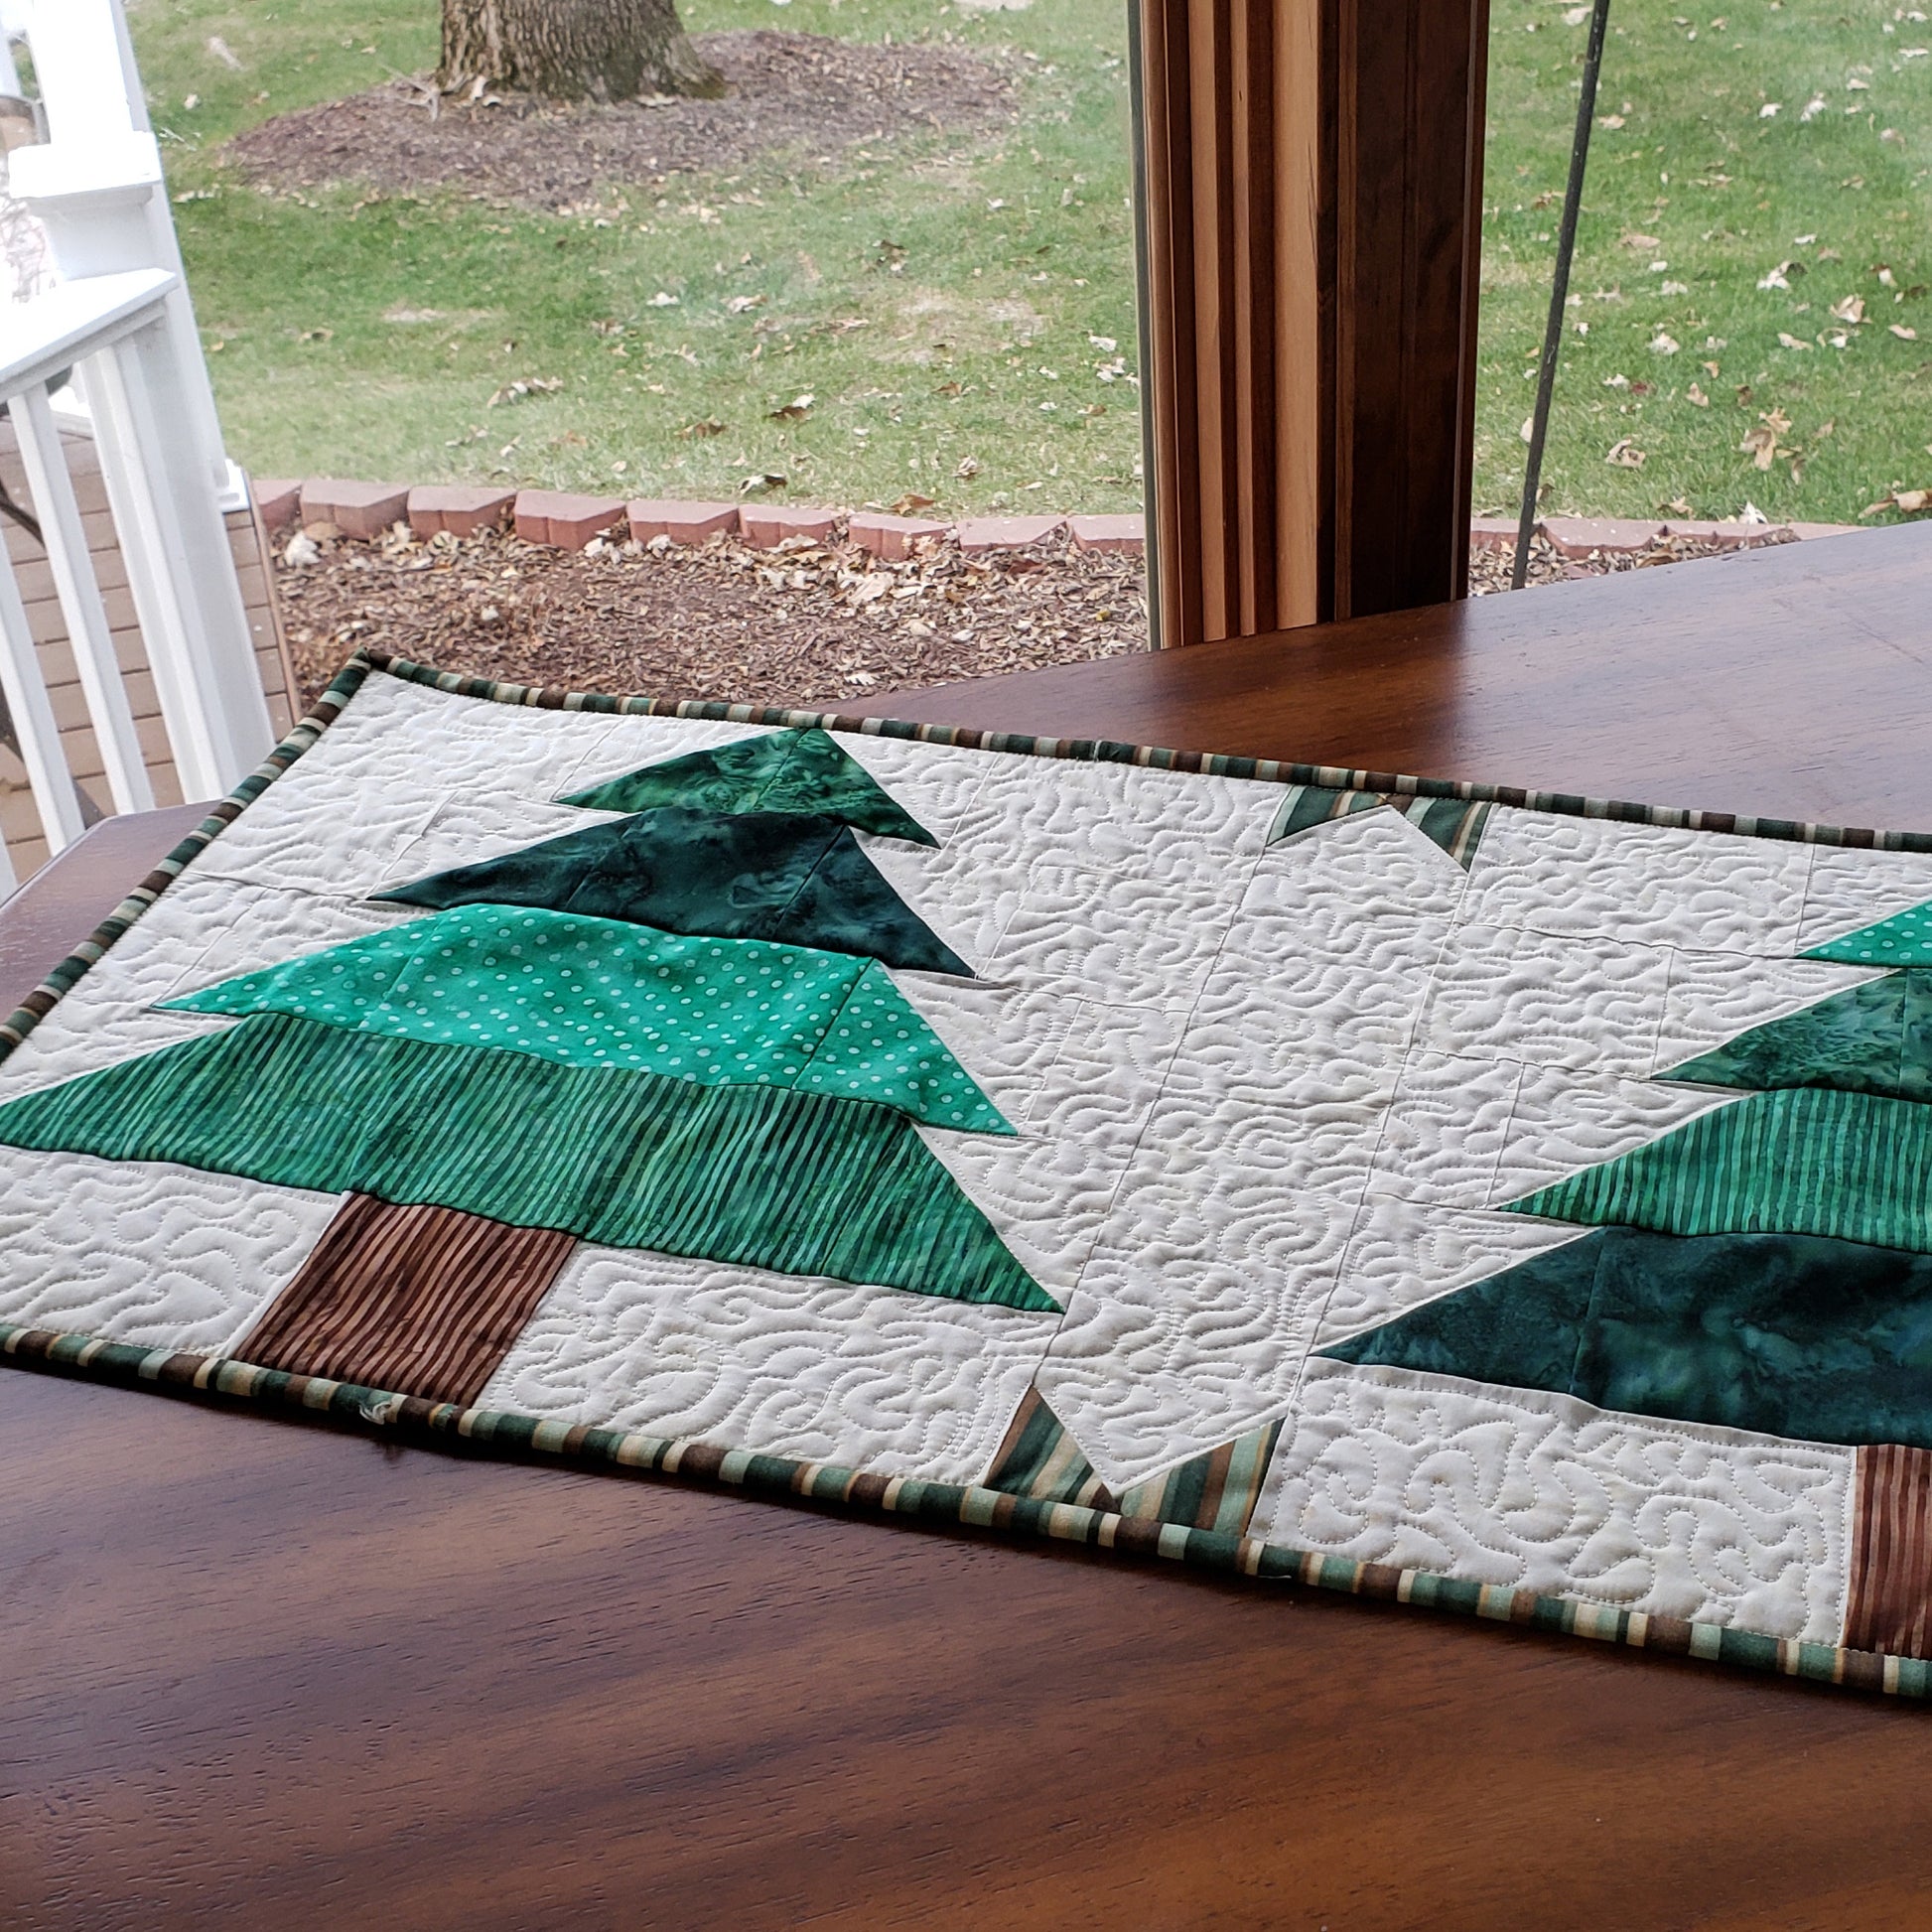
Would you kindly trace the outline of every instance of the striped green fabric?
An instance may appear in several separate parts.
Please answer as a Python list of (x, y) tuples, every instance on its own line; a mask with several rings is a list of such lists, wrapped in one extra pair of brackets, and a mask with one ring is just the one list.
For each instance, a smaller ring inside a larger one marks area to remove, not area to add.
[(929, 1125), (1005, 1135), (1014, 1131), (875, 960), (759, 940), (682, 936), (622, 921), (534, 907), (464, 905), (238, 977), (165, 1003), (170, 1009), (237, 1017), (277, 1011), (354, 1031), (519, 1052), (585, 1067), (631, 1067), (705, 1085), (745, 1082), (850, 1096), (890, 1106)]
[(900, 1114), (870, 1102), (751, 1085), (703, 1087), (633, 1069), (567, 1066), (526, 1055), (354, 1032), (293, 1016), (266, 1013), (223, 1032), (77, 1078), (0, 1107), (0, 1144), (133, 1161), (163, 1161), (325, 1192), (361, 1192), (400, 1204), (431, 1202), (522, 1226), (564, 1229), (586, 1240), (1029, 1310), (1058, 1312)]
[(1685, 1235), (1781, 1231), (1828, 1236), (1882, 1247), (1932, 1253), (1932, 1107), (1869, 1093), (1801, 1086), (1759, 1093), (1697, 1118), (1652, 1143), (1509, 1203), (1510, 1211), (1593, 1225), (1626, 1225)]
[(1290, 785), (1271, 827), (1268, 843), (1273, 845), (1341, 818), (1386, 807), (1397, 810), (1466, 871), (1471, 865), (1492, 807), (1488, 802), (1361, 790), (1345, 790), (1316, 785)]
[(1075, 1505), (1117, 1512), (1129, 1521), (1165, 1523), (1234, 1535), (1244, 1535), (1282, 1426), (1279, 1419), (1113, 1496), (1037, 1390), (1029, 1390), (985, 1480), (986, 1488), (1034, 1501)]

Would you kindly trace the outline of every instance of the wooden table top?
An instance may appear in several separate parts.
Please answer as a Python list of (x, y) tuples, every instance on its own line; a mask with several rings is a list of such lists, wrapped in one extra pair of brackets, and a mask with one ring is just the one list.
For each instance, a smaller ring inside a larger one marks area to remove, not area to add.
[[(49, 1926), (399, 1923), (696, 1928), (874, 1927), (1893, 1927), (1932, 1919), (1921, 1794), (1932, 1713), (1773, 1679), (1425, 1613), (619, 1478), (477, 1461), (151, 1396), (0, 1370), (0, 1923)], [(1784, 815), (1932, 825), (1932, 535), (1912, 528), (1312, 631), (882, 699), (898, 716), (1487, 778)], [(33, 978), (179, 835), (166, 814), (106, 826), (0, 915), (0, 975)]]

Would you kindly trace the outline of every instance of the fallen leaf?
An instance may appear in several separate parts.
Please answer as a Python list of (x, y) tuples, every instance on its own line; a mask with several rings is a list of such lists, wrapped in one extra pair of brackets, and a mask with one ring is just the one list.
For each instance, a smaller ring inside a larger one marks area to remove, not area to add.
[(1621, 373), (1616, 373), (1603, 378), (1603, 387), (1621, 390), (1628, 390), (1631, 386), (1629, 378)]
[(955, 475), (959, 480), (970, 481), (980, 473), (981, 465), (977, 459), (969, 455), (961, 459), (956, 468)]
[(1769, 472), (1777, 455), (1777, 433), (1761, 424), (1749, 430), (1738, 446), (1740, 452), (1750, 455), (1755, 468), (1761, 472)]
[(1710, 399), (1697, 382), (1693, 381), (1687, 391), (1687, 400), (1699, 408), (1708, 408), (1710, 404)]
[(1774, 117), (1779, 113), (1781, 106), (1780, 102), (1766, 102), (1758, 109), (1758, 119), (1768, 119)]
[(1674, 280), (1666, 280), (1660, 287), (1660, 293), (1667, 296), (1688, 294), (1690, 290), (1686, 283)]
[(1653, 353), (1664, 355), (1673, 355), (1679, 352), (1680, 345), (1676, 340), (1663, 331), (1659, 331), (1652, 340), (1649, 345)]
[(319, 327), (300, 331), (298, 339), (303, 342), (313, 342), (326, 343), (333, 340), (334, 330), (328, 327)]
[(1895, 489), (1878, 500), (1869, 504), (1860, 512), (1861, 517), (1876, 514), (1888, 508), (1895, 508), (1904, 513), (1915, 514), (1932, 506), (1932, 488)]
[(1757, 280), (1756, 286), (1759, 291), (1786, 290), (1790, 287), (1788, 276), (1797, 265), (1791, 261), (1784, 261), (1773, 267)]
[(729, 425), (715, 418), (695, 420), (678, 429), (674, 434), (681, 440), (709, 439), (726, 433)]
[(1793, 350), (1808, 350), (1812, 345), (1797, 339), (1787, 332), (1779, 331), (1778, 340), (1780, 346)]
[(1114, 353), (1118, 348), (1118, 342), (1116, 338), (1090, 334), (1088, 339), (1090, 345), (1108, 354)]
[(1626, 125), (1625, 119), (1622, 115), (1613, 113), (1599, 117), (1599, 125), (1610, 130), (1619, 130)]
[(899, 516), (910, 516), (921, 510), (935, 506), (936, 498), (913, 491), (907, 491), (893, 504), (893, 513)]
[(1694, 513), (1693, 507), (1687, 498), (1679, 497), (1662, 506), (1666, 514), (1683, 518), (1690, 518)]
[(1917, 341), (1916, 331), (1911, 327), (1894, 323), (1888, 326), (1891, 334), (1900, 340), (1908, 342)]
[(749, 295), (741, 294), (728, 299), (725, 305), (729, 314), (740, 315), (752, 312), (765, 305), (769, 297), (763, 293)]
[(770, 412), (767, 419), (774, 421), (799, 421), (807, 417), (815, 404), (815, 396), (807, 391), (796, 396), (791, 401)]
[(787, 477), (779, 473), (764, 472), (753, 475), (744, 479), (739, 487), (739, 494), (743, 495), (784, 488), (787, 483)]
[(1629, 248), (1647, 251), (1653, 251), (1661, 245), (1659, 238), (1631, 231), (1624, 234), (1621, 238), (1622, 245)]
[(1533, 415), (1524, 419), (1519, 431), (1520, 438), (1525, 445), (1533, 443), (1535, 431), (1535, 420)]
[(1708, 360), (1702, 363), (1704, 370), (1716, 379), (1721, 375), (1721, 366), (1718, 362)]
[(209, 37), (207, 43), (207, 49), (223, 65), (231, 70), (240, 71), (244, 65), (227, 44), (223, 38), (217, 35)]
[(565, 385), (561, 379), (553, 378), (530, 377), (516, 380), (500, 387), (489, 397), (485, 406), (492, 408), (514, 403), (534, 394), (549, 394), (561, 391)]
[(936, 387), (935, 394), (947, 397), (958, 397), (964, 393), (964, 386), (957, 380), (950, 380)]
[(1880, 285), (1888, 289), (1895, 289), (1897, 285), (1892, 271), (1888, 264), (1881, 262), (1873, 265), (1873, 272)]
[(674, 294), (661, 290), (650, 297), (647, 306), (655, 308), (666, 308), (680, 305), (680, 298)]
[(1823, 95), (1814, 95), (1800, 112), (1799, 118), (1801, 122), (1809, 122), (1825, 109), (1827, 104)]
[(1640, 469), (1646, 461), (1646, 453), (1636, 446), (1633, 439), (1627, 437), (1618, 440), (1606, 454), (1605, 461), (1610, 466), (1628, 469)]
[(1855, 325), (1862, 324), (1864, 319), (1865, 304), (1862, 296), (1852, 293), (1831, 306), (1829, 313), (1837, 320)]
[(893, 587), (894, 580), (890, 573), (878, 572), (862, 576), (853, 586), (849, 595), (849, 602), (855, 607), (862, 607), (877, 602), (886, 597)]

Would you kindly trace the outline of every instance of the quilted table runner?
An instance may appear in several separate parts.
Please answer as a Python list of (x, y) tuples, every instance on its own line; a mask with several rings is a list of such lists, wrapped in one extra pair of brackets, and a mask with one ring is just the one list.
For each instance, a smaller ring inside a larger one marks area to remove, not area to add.
[(1915, 1695), (1928, 1690), (1932, 1599), (1932, 838), (1742, 820), (1354, 772), (779, 713), (528, 691), (358, 657), (299, 730), (0, 1031), (0, 1347), (8, 1360), (360, 1417), (372, 1426), (1061, 1538)]

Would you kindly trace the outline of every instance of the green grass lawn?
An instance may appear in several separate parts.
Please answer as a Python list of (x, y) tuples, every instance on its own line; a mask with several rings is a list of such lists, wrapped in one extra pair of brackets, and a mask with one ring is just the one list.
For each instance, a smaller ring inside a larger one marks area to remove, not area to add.
[[(344, 0), (331, 7), (148, 0), (132, 16), (139, 56), (167, 143), (176, 213), (231, 451), (258, 474), (490, 480), (644, 494), (731, 495), (754, 474), (784, 475), (790, 500), (889, 504), (912, 492), (946, 509), (1127, 508), (1140, 502), (1138, 391), (1096, 368), (1135, 355), (1124, 14), (1119, 0), (1052, 0), (1023, 12), (964, 13), (924, 0), (685, 0), (691, 31), (752, 26), (876, 38), (950, 33), (1013, 64), (1025, 126), (845, 152), (835, 163), (789, 155), (722, 177), (675, 176), (660, 193), (615, 183), (601, 212), (572, 217), (489, 207), (448, 192), (371, 201), (353, 189), (268, 196), (237, 181), (218, 144), (266, 115), (354, 92), (436, 61), (436, 0)], [(493, 393), (530, 377), (564, 387), (491, 408)], [(213, 35), (244, 65), (237, 72), (207, 51)], [(810, 395), (803, 418), (775, 413)]]
[[(793, 500), (889, 503), (912, 491), (953, 512), (994, 506), (1113, 509), (1138, 503), (1138, 405), (1131, 385), (1097, 379), (1111, 338), (1134, 368), (1123, 0), (1040, 0), (1023, 11), (965, 12), (932, 0), (685, 0), (692, 29), (762, 26), (863, 37), (950, 34), (1012, 60), (1026, 114), (1020, 129), (896, 143), (827, 164), (786, 156), (726, 177), (676, 177), (663, 195), (615, 188), (604, 219), (496, 209), (449, 193), (368, 201), (352, 190), (267, 197), (238, 183), (218, 144), (258, 119), (428, 68), (435, 60), (436, 0), (343, 0), (335, 7), (146, 0), (133, 13), (138, 48), (168, 143), (176, 209), (231, 447), (259, 473), (484, 479), (688, 495), (733, 491), (751, 474), (783, 473)], [(1748, 0), (1728, 15), (1671, 13), (1672, 0), (1615, 0), (1543, 503), (1550, 512), (1733, 515), (1749, 500), (1772, 517), (1848, 521), (1894, 486), (1932, 484), (1932, 264), (1925, 239), (1932, 112), (1932, 25), (1875, 0)], [(1586, 28), (1575, 0), (1495, 0), (1476, 503), (1514, 510)], [(487, 409), (503, 385), (535, 376), (565, 387)], [(802, 421), (771, 416), (803, 393), (816, 399)], [(1771, 455), (1766, 471), (1738, 446), (1756, 431)], [(217, 34), (243, 66), (233, 70), (207, 50)], [(678, 436), (716, 420), (724, 435)]]
[[(1892, 488), (1932, 483), (1932, 252), (1926, 237), (1932, 147), (1932, 26), (1921, 12), (1863, 0), (1741, 0), (1725, 14), (1681, 0), (1613, 0), (1546, 472), (1545, 510), (1648, 517), (1676, 502), (1700, 516), (1736, 515), (1748, 500), (1775, 519), (1850, 521)], [(1476, 495), (1479, 506), (1515, 513), (1525, 452), (1519, 429), (1532, 407), (1587, 24), (1583, 8), (1543, 0), (1494, 0)], [(1641, 469), (1605, 461), (1623, 438), (1645, 457)], [(1757, 431), (1771, 459), (1765, 472), (1738, 446)]]

